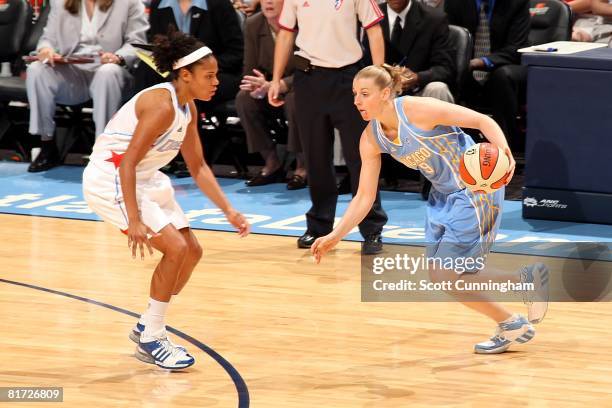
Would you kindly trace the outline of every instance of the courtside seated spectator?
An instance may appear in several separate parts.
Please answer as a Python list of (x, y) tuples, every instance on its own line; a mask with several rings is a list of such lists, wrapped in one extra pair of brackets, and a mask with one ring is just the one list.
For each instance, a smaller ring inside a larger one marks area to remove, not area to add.
[(288, 150), (296, 153), (297, 163), (293, 177), (286, 187), (291, 190), (306, 187), (306, 171), (295, 119), (295, 110), (294, 95), (291, 91), (294, 67), (291, 61), (286, 67), (281, 83), (285, 104), (281, 107), (273, 107), (268, 103), (267, 96), (273, 69), (275, 38), (280, 29), (278, 20), (284, 0), (262, 0), (262, 12), (255, 14), (247, 19), (245, 30), (245, 42), (244, 75), (241, 86), (241, 90), (236, 97), (236, 107), (247, 138), (249, 152), (259, 152), (266, 162), (260, 173), (246, 183), (250, 186), (258, 186), (284, 180), (285, 176), (283, 165), (277, 154), (276, 147), (271, 137), (271, 127), (277, 120), (288, 121)]
[(608, 43), (612, 38), (612, 1), (608, 0), (575, 0), (567, 2), (574, 13), (577, 13), (577, 17), (573, 27), (572, 40), (584, 42), (589, 42)]
[[(406, 84), (407, 94), (431, 97), (453, 103), (454, 99), (450, 90), (455, 80), (455, 53), (451, 44), (447, 19), (443, 11), (432, 9), (415, 0), (388, 0), (380, 6), (385, 18), (380, 22), (385, 41), (385, 62), (391, 65), (402, 65), (410, 70), (410, 82)], [(364, 42), (367, 50), (369, 46), (366, 35)], [(372, 62), (368, 59), (367, 63)]]
[(445, 8), (450, 24), (466, 27), (471, 33), (474, 43), (474, 54), (469, 66), (472, 73), (462, 87), (462, 91), (469, 105), (489, 108), (495, 120), (502, 129), (512, 148), (517, 149), (521, 133), (516, 119), (521, 105), (525, 99), (527, 70), (525, 66), (520, 65), (520, 56), (517, 49), (527, 46), (530, 27), (529, 0), (445, 0)]
[(234, 0), (233, 3), (234, 7), (244, 13), (248, 17), (259, 11), (260, 5), (260, 0), (243, 0), (245, 1), (238, 0)]
[[(30, 111), (29, 133), (40, 136), (42, 143), (41, 152), (28, 168), (30, 172), (44, 171), (60, 164), (60, 157), (54, 140), (55, 126), (54, 117), (57, 104), (76, 105), (92, 100), (96, 136), (100, 134), (108, 121), (121, 105), (124, 97), (130, 94), (134, 79), (127, 69), (132, 67), (137, 57), (131, 44), (144, 42), (148, 26), (142, 0), (51, 0), (49, 17), (42, 35), (37, 45), (38, 61), (28, 65), (26, 82)], [(86, 64), (62, 64), (54, 62), (60, 56), (95, 56), (95, 62)]]

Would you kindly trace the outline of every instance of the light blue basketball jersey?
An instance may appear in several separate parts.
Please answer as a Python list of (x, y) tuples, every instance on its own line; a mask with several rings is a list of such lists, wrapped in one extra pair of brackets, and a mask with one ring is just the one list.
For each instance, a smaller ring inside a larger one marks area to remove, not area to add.
[(504, 187), (491, 194), (475, 194), (466, 188), (460, 177), (459, 170), (460, 158), (469, 147), (475, 144), (472, 138), (456, 126), (438, 126), (428, 131), (422, 130), (410, 123), (402, 108), (407, 97), (395, 98), (394, 103), (399, 122), (397, 139), (393, 142), (387, 138), (379, 122), (375, 120), (371, 121), (372, 132), (381, 151), (388, 154), (408, 167), (420, 171), (433, 184), (428, 201), (425, 234), (430, 256), (432, 248), (436, 256), (470, 256), (475, 257), (485, 255), (493, 244), (500, 220), (504, 194)]

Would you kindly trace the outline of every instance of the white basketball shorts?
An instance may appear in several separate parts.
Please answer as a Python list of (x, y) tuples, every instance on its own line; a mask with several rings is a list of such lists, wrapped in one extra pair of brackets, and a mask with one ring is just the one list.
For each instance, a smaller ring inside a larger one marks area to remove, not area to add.
[[(167, 225), (171, 224), (178, 229), (188, 227), (189, 223), (184, 213), (176, 201), (173, 188), (169, 177), (158, 171), (146, 181), (137, 181), (136, 188), (136, 196), (141, 219), (151, 230), (157, 233)], [(83, 175), (83, 190), (84, 198), (90, 208), (105, 221), (114, 225), (122, 231), (126, 231), (128, 227), (128, 221), (127, 212), (123, 198), (118, 172), (114, 174), (104, 173), (91, 164), (85, 168)]]

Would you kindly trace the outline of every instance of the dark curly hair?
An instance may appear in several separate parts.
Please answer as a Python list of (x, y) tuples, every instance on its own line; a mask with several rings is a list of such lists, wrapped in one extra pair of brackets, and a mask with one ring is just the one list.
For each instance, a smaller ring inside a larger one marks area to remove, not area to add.
[[(174, 72), (173, 67), (178, 60), (188, 55), (194, 51), (204, 46), (202, 42), (191, 36), (178, 31), (172, 25), (166, 35), (156, 35), (153, 40), (153, 59), (160, 73), (161, 72), (172, 72), (171, 79), (177, 78), (177, 72)], [(185, 68), (191, 71), (194, 64), (198, 63), (198, 61), (183, 68)]]

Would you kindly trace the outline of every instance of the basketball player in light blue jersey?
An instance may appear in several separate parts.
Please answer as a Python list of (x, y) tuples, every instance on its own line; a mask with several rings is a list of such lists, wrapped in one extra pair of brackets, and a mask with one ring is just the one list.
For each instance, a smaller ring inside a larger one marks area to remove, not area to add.
[[(411, 168), (420, 170), (433, 184), (428, 202), (425, 228), (428, 256), (443, 259), (474, 258), (485, 257), (494, 242), (500, 222), (504, 193), (504, 187), (491, 194), (475, 194), (466, 188), (459, 175), (460, 156), (475, 142), (460, 127), (479, 129), (489, 141), (502, 149), (510, 160), (506, 183), (513, 177), (515, 164), (506, 139), (498, 125), (489, 117), (463, 107), (434, 99), (408, 96), (397, 97), (408, 80), (405, 68), (373, 65), (363, 69), (356, 75), (353, 83), (354, 103), (364, 119), (371, 121), (362, 134), (360, 145), (362, 164), (358, 191), (341, 221), (331, 233), (316, 240), (311, 249), (317, 262), (366, 216), (375, 198), (381, 164), (381, 154), (386, 153)], [(546, 313), (548, 298), (548, 271), (543, 264), (535, 264), (503, 279), (516, 282), (533, 283), (536, 290), (524, 293), (524, 299), (529, 308), (528, 318), (512, 313), (499, 303), (493, 302), (484, 294), (471, 292), (468, 299), (457, 293), (453, 293), (463, 304), (493, 319), (497, 324), (496, 334), (488, 340), (475, 345), (475, 352), (485, 354), (503, 353), (514, 343), (525, 343), (532, 339), (535, 333), (532, 323), (539, 323)], [(451, 269), (440, 269), (430, 271), (433, 280), (454, 281), (460, 277), (467, 282), (489, 281), (491, 271), (472, 270), (462, 274)]]

